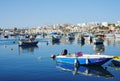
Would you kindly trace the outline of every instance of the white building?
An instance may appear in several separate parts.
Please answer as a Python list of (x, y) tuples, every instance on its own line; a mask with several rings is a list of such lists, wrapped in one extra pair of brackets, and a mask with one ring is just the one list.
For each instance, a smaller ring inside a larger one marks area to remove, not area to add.
[(102, 26), (108, 26), (112, 24), (113, 23), (106, 22), (102, 22)]
[(116, 26), (120, 26), (120, 21), (116, 21), (118, 22), (114, 25)]
[(95, 22), (89, 22), (87, 23), (83, 23), (77, 24), (78, 26), (83, 27), (91, 27), (89, 28), (97, 27), (101, 25), (101, 23)]

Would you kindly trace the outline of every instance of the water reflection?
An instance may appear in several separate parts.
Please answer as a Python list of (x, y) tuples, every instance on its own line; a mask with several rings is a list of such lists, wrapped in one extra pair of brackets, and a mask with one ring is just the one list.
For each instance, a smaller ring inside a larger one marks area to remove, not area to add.
[(107, 46), (114, 45), (112, 46), (116, 46), (120, 45), (120, 38), (114, 38), (116, 39), (112, 38), (109, 38), (105, 39), (105, 43)]
[(72, 39), (67, 41), (71, 44), (75, 43), (74, 42), (74, 39)]
[(19, 53), (33, 53), (36, 48), (38, 48), (37, 44), (36, 46), (19, 46)]
[(53, 46), (54, 45), (59, 45), (61, 43), (59, 42), (51, 42)]
[(18, 43), (18, 39), (14, 38), (10, 38), (12, 39), (0, 39), (0, 45), (10, 45), (17, 44)]
[(120, 72), (120, 64), (116, 63), (112, 60), (109, 65), (111, 67), (115, 70), (119, 70)]
[(106, 70), (108, 69), (106, 69), (101, 66), (83, 66), (75, 67), (74, 65), (62, 63), (58, 63), (57, 62), (56, 67), (62, 70), (72, 72), (74, 75), (79, 74), (87, 76), (93, 76), (100, 77), (111, 78), (115, 77), (108, 71)]
[(77, 44), (81, 46), (84, 46), (85, 43), (83, 42), (77, 41)]
[(120, 47), (120, 38), (116, 38), (115, 41), (115, 46), (119, 45)]
[(100, 54), (104, 52), (105, 50), (104, 44), (93, 44), (93, 49), (96, 53), (100, 53)]

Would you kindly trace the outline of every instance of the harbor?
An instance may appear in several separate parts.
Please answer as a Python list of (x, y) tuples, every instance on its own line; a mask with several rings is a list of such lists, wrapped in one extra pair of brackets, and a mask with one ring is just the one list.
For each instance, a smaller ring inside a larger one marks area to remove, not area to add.
[[(103, 44), (98, 44), (90, 43), (90, 41), (85, 41), (83, 45), (81, 42), (76, 41), (76, 38), (71, 40), (66, 40), (63, 35), (63, 37), (60, 40), (60, 42), (54, 42), (49, 38), (37, 38), (38, 42), (37, 46), (19, 46), (18, 43), (18, 39), (16, 38), (12, 39), (0, 40), (0, 51), (3, 53), (0, 53), (1, 58), (0, 61), (0, 68), (1, 66), (0, 73), (0, 79), (3, 81), (33, 81), (31, 80), (36, 81), (40, 80), (45, 81), (51, 80), (49, 81), (62, 81), (60, 80), (67, 81), (71, 81), (76, 80), (74, 81), (84, 80), (89, 81), (90, 79), (95, 80), (101, 81), (101, 80), (105, 81), (109, 80), (110, 81), (118, 81), (119, 79), (119, 74), (120, 68), (115, 66), (112, 63), (112, 59), (107, 62), (104, 64), (99, 66), (99, 68), (95, 66), (82, 66), (76, 67), (73, 65), (65, 63), (57, 63), (53, 58), (52, 60), (51, 55), (59, 55), (62, 51), (63, 49), (67, 49), (69, 54), (80, 52), (87, 54), (94, 54), (98, 55), (98, 54), (102, 55), (115, 56), (119, 56), (120, 51), (120, 44), (119, 46), (120, 39), (116, 38), (115, 39), (111, 38), (105, 38)], [(66, 77), (67, 75), (67, 79)]]
[(0, 0), (0, 59), (0, 81), (120, 81), (120, 10), (120, 0), (68, 0), (10, 0)]

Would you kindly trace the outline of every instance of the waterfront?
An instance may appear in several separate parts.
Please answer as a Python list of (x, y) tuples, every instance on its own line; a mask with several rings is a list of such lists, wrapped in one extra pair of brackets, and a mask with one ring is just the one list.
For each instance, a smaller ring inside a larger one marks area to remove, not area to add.
[(61, 69), (57, 67), (56, 62), (49, 57), (53, 54), (59, 54), (63, 49), (67, 49), (69, 53), (74, 53), (80, 51), (81, 51), (84, 53), (90, 53), (90, 54), (94, 53), (98, 53), (110, 55), (115, 55), (115, 56), (119, 55), (120, 51), (120, 39), (105, 39), (104, 43), (103, 45), (95, 46), (94, 44), (86, 43), (83, 45), (80, 44), (75, 41), (62, 42), (58, 44), (56, 43), (51, 43), (50, 41), (48, 45), (45, 39), (45, 42), (43, 39), (39, 39), (39, 42), (37, 47), (24, 47), (26, 48), (19, 47), (17, 42), (13, 43), (12, 40), (6, 41), (0, 41), (0, 52), (1, 50), (0, 57), (1, 57), (0, 60), (0, 81), (84, 81), (96, 80), (99, 81), (119, 81), (120, 74), (119, 76), (120, 69), (118, 68), (117, 70), (109, 65), (110, 63), (110, 61), (102, 66), (104, 67), (102, 68), (106, 68), (106, 69), (111, 75), (111, 77), (105, 77), (105, 75), (103, 73), (102, 76), (95, 75), (93, 76), (89, 76), (81, 74), (73, 74), (72, 72), (64, 70), (61, 70)]

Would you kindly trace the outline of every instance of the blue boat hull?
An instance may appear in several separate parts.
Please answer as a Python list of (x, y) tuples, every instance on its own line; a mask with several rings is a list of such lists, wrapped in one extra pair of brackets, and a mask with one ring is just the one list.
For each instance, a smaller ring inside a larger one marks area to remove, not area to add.
[(76, 58), (78, 59), (74, 58), (56, 58), (56, 61), (59, 62), (73, 64), (75, 64), (75, 59), (79, 65), (102, 65), (111, 59), (113, 58), (88, 58), (90, 59), (82, 58)]

